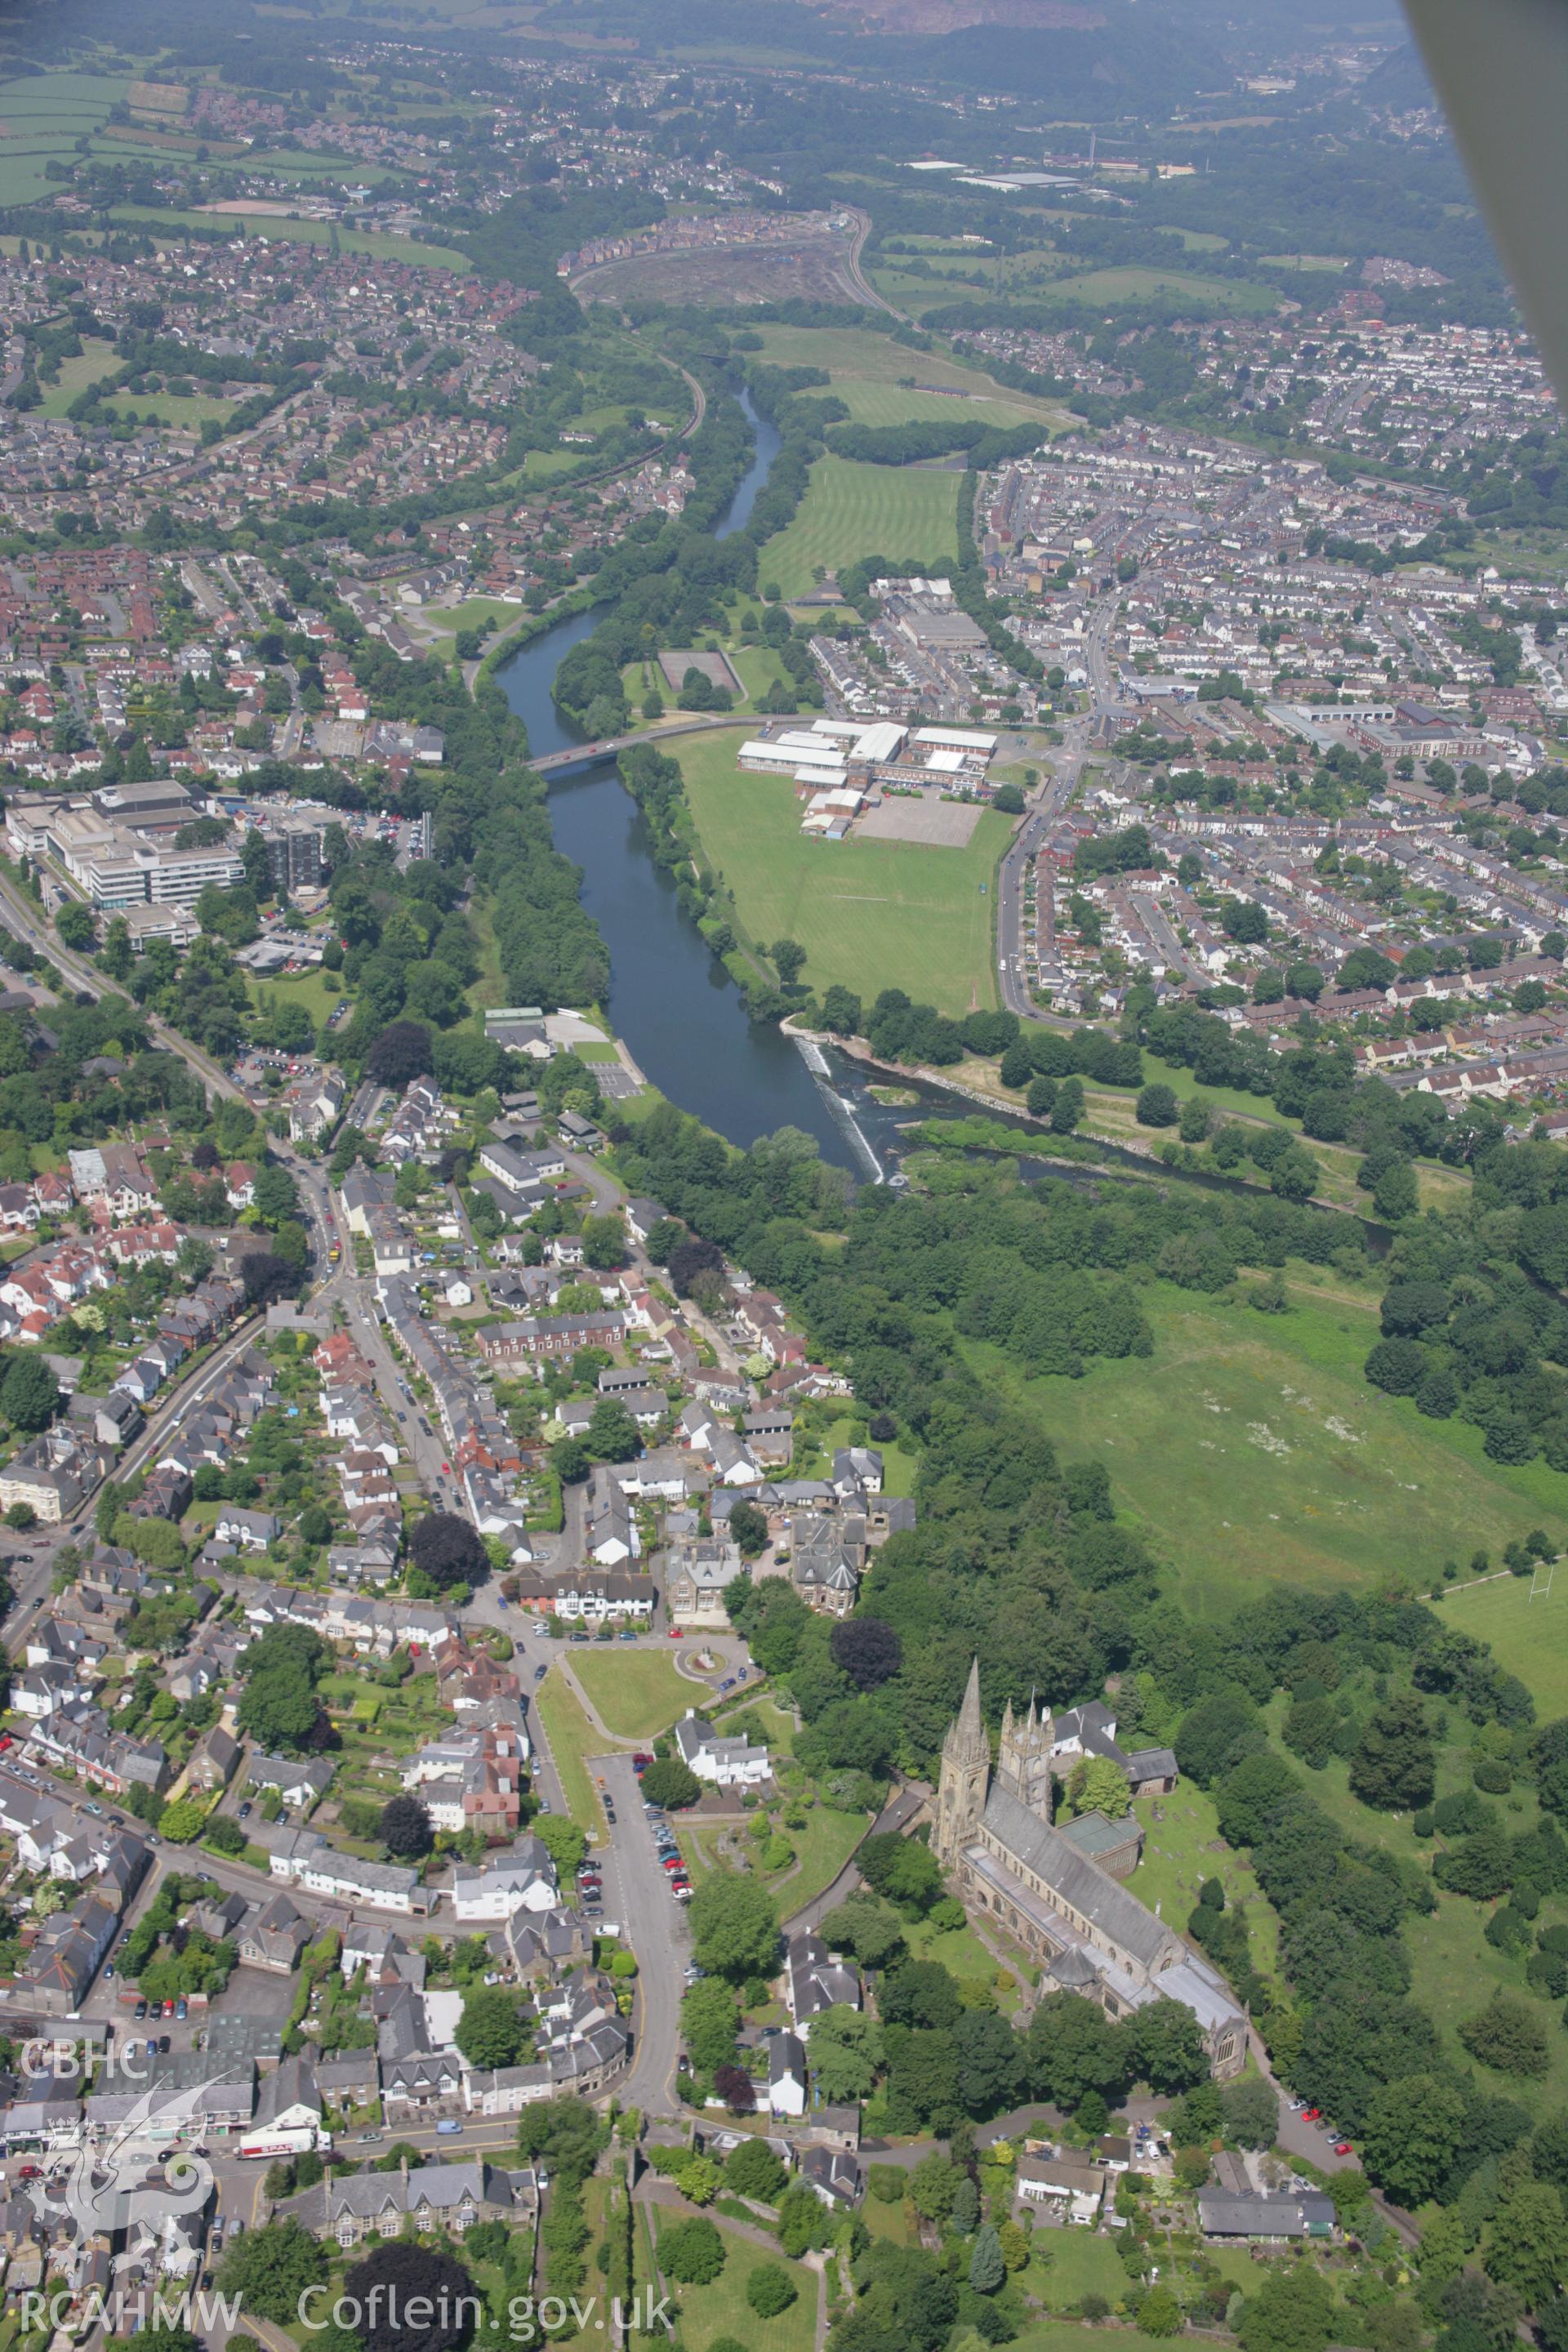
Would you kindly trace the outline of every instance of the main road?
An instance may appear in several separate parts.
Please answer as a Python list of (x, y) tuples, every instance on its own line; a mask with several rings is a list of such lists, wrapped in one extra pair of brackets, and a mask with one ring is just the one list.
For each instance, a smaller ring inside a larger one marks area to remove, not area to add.
[(1001, 1006), (1024, 1019), (1040, 1022), (1052, 1018), (1036, 1003), (1026, 968), (1026, 945), (1024, 934), (1024, 889), (1029, 866), (1052, 828), (1077, 792), (1096, 719), (1114, 699), (1114, 682), (1110, 666), (1109, 635), (1114, 612), (1114, 601), (1102, 604), (1090, 616), (1084, 646), (1090, 709), (1066, 724), (1062, 751), (1049, 762), (1047, 777), (998, 868), (996, 946)]

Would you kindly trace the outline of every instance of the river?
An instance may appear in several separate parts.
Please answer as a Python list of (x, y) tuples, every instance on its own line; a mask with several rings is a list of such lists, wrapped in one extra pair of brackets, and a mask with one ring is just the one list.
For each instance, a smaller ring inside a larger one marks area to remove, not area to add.
[[(612, 961), (607, 1012), (642, 1071), (667, 1097), (742, 1147), (787, 1124), (813, 1135), (826, 1158), (866, 1181), (896, 1174), (909, 1125), (935, 1111), (987, 1117), (1016, 1128), (1025, 1172), (1089, 1183), (1103, 1172), (1068, 1163), (1045, 1164), (1028, 1155), (1029, 1141), (1044, 1139), (1037, 1124), (912, 1080), (902, 1082), (919, 1097), (915, 1108), (878, 1104), (868, 1085), (887, 1078), (834, 1049), (801, 1048), (772, 1024), (751, 1023), (735, 983), (677, 901), (674, 882), (654, 859), (647, 826), (613, 760), (602, 760), (549, 787), (555, 843), (583, 870), (582, 902), (600, 925)], [(583, 739), (552, 702), (552, 687), (557, 665), (598, 623), (596, 611), (568, 615), (519, 651), (495, 673), (513, 710), (523, 719), (536, 758), (570, 749)], [(742, 398), (756, 436), (755, 455), (716, 531), (726, 537), (747, 520), (778, 445), (777, 431)], [(1207, 1174), (1182, 1179), (1211, 1191), (1256, 1197), (1256, 1188), (1230, 1176)], [(1107, 1145), (1106, 1162), (1145, 1176), (1156, 1172), (1143, 1157)], [(1388, 1243), (1383, 1231), (1360, 1220), (1380, 1255)]]
[[(668, 1097), (742, 1147), (786, 1124), (810, 1132), (828, 1158), (863, 1178), (880, 1172), (880, 1163), (855, 1134), (842, 1099), (855, 1083), (845, 1069), (814, 1074), (802, 1052), (773, 1025), (751, 1023), (736, 985), (678, 903), (672, 879), (656, 865), (641, 814), (608, 759), (550, 785), (551, 815), (557, 845), (583, 870), (582, 902), (601, 927), (611, 958), (608, 1013), (642, 1071)], [(592, 611), (568, 616), (522, 648), (495, 673), (513, 710), (523, 719), (535, 757), (568, 749), (583, 739), (551, 699), (554, 672), (564, 655), (595, 629), (599, 614)], [(780, 443), (776, 430), (752, 408), (748, 395), (742, 400), (757, 437), (754, 457), (716, 530), (725, 538), (746, 523)]]

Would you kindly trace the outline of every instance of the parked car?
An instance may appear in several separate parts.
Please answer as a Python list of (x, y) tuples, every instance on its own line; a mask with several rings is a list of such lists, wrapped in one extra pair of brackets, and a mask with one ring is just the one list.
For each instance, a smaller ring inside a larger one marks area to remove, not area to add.
[(144, 2054), (148, 2057), (158, 2055), (158, 2046), (156, 2039), (147, 2036), (144, 2045)]
[(644, 1769), (656, 1759), (650, 1751), (635, 1751), (631, 1759), (636, 1769)]
[(568, 1638), (570, 1643), (575, 1644), (587, 1644), (592, 1638), (587, 1632), (583, 1630), (573, 1631)]
[(624, 1628), (619, 1632), (618, 1638), (621, 1643), (635, 1643), (637, 1638), (636, 1630), (632, 1628)]
[(1339, 2140), (1334, 2145), (1334, 2152), (1338, 2155), (1342, 2157), (1351, 2156), (1353, 2152), (1351, 2142), (1344, 2140)]
[(184, 1998), (181, 1998), (176, 2000), (174, 2013), (177, 2021), (184, 2021), (188, 2015), (188, 2003)]
[(116, 1971), (112, 1964), (108, 1964), (103, 1970), (105, 1980), (110, 1980), (114, 1979)]
[(683, 1860), (678, 1852), (662, 1856), (662, 1866), (668, 1874), (682, 1874), (684, 1870)]
[(237, 1818), (242, 1822), (248, 1818), (253, 1809), (250, 1801), (247, 1801), (239, 1806)]
[(144, 1999), (138, 1999), (133, 2013), (134, 2020), (138, 2021), (144, 2020), (146, 2016), (148, 2004)]
[(453, 2118), (442, 2118), (437, 2122), (437, 2128), (438, 2136), (450, 2137), (461, 2135), (463, 2129), (462, 2121)]
[(673, 1640), (680, 1640), (683, 1636), (683, 1629), (672, 1625), (668, 1631), (668, 1637)]
[(549, 1669), (549, 1664), (548, 1661), (535, 1667), (533, 1677), (535, 1684), (539, 1683), (547, 1675)]
[(1304, 2119), (1309, 2121), (1317, 2122), (1321, 2120), (1321, 2109), (1315, 2106), (1307, 2106), (1301, 2111)]
[(171, 2037), (166, 2033), (160, 2036), (158, 2042), (158, 2054), (168, 2054), (171, 2048)]

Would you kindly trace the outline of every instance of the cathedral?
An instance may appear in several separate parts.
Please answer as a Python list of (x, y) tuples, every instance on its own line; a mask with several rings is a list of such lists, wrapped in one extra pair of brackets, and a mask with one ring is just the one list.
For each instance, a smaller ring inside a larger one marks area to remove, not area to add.
[(976, 1660), (959, 1715), (943, 1739), (932, 1846), (968, 1911), (991, 1920), (1041, 1964), (1040, 1991), (1070, 1990), (1096, 2000), (1113, 2020), (1163, 1997), (1177, 2000), (1197, 2018), (1215, 2078), (1239, 2074), (1247, 2056), (1247, 2019), (1219, 1974), (1111, 1874), (1135, 1865), (1141, 1843), (1135, 1827), (1092, 1813), (1059, 1827), (1053, 1824), (1052, 1761), (1059, 1747), (1050, 1712), (1031, 1705), (1020, 1718), (1007, 1706), (994, 1765), (983, 1717)]

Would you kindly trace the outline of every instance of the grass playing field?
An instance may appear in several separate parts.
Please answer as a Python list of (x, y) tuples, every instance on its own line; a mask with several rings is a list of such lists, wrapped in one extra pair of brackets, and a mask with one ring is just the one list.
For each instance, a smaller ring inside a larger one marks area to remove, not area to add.
[(607, 1729), (622, 1739), (648, 1738), (668, 1729), (688, 1707), (702, 1706), (700, 1686), (678, 1675), (671, 1658), (660, 1653), (608, 1644), (575, 1651), (571, 1665)]
[(1546, 1721), (1568, 1713), (1568, 1567), (1553, 1571), (1548, 1588), (1546, 1572), (1533, 1580), (1510, 1577), (1451, 1593), (1442, 1602), (1444, 1618), (1457, 1628), (1489, 1643), (1500, 1666), (1522, 1679), (1534, 1695), (1541, 1717)]
[(1279, 1580), (1321, 1587), (1349, 1581), (1370, 1588), (1392, 1571), (1435, 1580), (1446, 1557), (1465, 1562), (1478, 1546), (1492, 1552), (1537, 1526), (1568, 1546), (1568, 1481), (1539, 1462), (1510, 1469), (1486, 1459), (1480, 1432), (1466, 1423), (1424, 1420), (1408, 1401), (1389, 1399), (1365, 1383), (1361, 1368), (1379, 1332), (1374, 1308), (1346, 1293), (1331, 1297), (1298, 1287), (1292, 1312), (1274, 1317), (1152, 1282), (1139, 1296), (1155, 1337), (1154, 1359), (1090, 1362), (1083, 1379), (1027, 1379), (984, 1343), (963, 1343), (976, 1368), (1037, 1415), (1066, 1459), (1095, 1454), (1106, 1461), (1118, 1507), (1145, 1530), (1191, 1609), (1214, 1617)]
[(42, 387), (43, 397), (39, 414), (45, 417), (64, 418), (71, 403), (89, 385), (118, 371), (122, 362), (113, 344), (100, 338), (84, 338), (81, 354), (60, 361), (58, 382)]
[(764, 584), (776, 583), (786, 597), (809, 593), (821, 571), (836, 571), (868, 555), (881, 555), (895, 562), (911, 558), (935, 564), (957, 555), (956, 507), (959, 477), (956, 472), (857, 463), (828, 454), (813, 466), (806, 495), (790, 525), (763, 546), (759, 558), (759, 575)]
[(983, 813), (969, 844), (962, 849), (883, 840), (824, 843), (800, 833), (800, 808), (789, 780), (741, 772), (735, 765), (735, 738), (721, 736), (674, 741), (703, 848), (735, 899), (741, 923), (758, 942), (791, 936), (807, 950), (805, 980), (819, 992), (837, 981), (871, 1000), (883, 987), (902, 986), (914, 997), (954, 1014), (995, 1003), (992, 940), (993, 877), (1011, 830), (1009, 819), (990, 811)]

